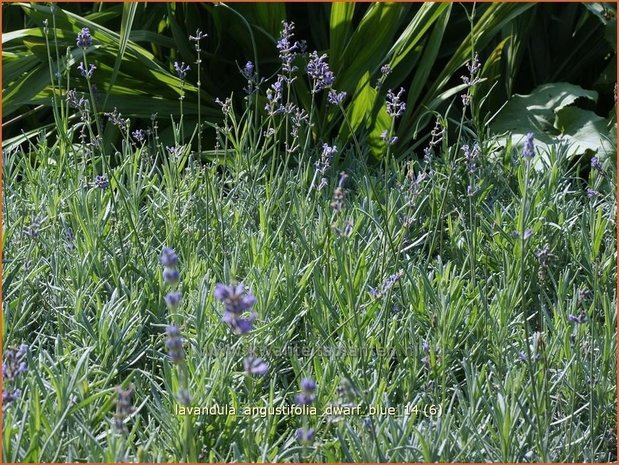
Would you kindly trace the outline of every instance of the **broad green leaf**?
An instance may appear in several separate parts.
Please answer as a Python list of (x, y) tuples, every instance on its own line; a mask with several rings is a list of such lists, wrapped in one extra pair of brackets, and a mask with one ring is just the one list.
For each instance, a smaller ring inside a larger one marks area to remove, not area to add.
[(591, 151), (595, 152), (599, 155), (607, 155), (611, 153), (613, 149), (610, 140), (615, 137), (608, 132), (608, 123), (607, 119), (599, 116), (591, 111), (582, 109), (575, 106), (568, 106), (557, 110), (556, 114), (555, 127), (561, 132), (562, 138), (570, 144), (570, 150), (574, 153), (583, 153), (587, 151)]
[(352, 31), (352, 24), (355, 8), (355, 2), (336, 2), (331, 5), (330, 26), (330, 51), (329, 55), (333, 69), (338, 69), (341, 59), (341, 54), (348, 44)]
[[(414, 77), (407, 94), (407, 108), (412, 109), (420, 96), (426, 84), (431, 71), (434, 66), (450, 16), (451, 8), (451, 4), (440, 4), (446, 7), (434, 11), (431, 19), (426, 18), (424, 14), (424, 21), (437, 21), (423, 50), (423, 55), (415, 72)], [(403, 54), (400, 59), (405, 58)]]
[[(473, 30), (465, 39), (453, 54), (451, 58), (426, 92), (424, 97), (414, 109), (410, 109), (403, 116), (400, 126), (401, 141), (404, 145), (416, 136), (420, 121), (430, 111), (436, 109), (435, 105), (447, 95), (451, 95), (455, 87), (447, 91), (443, 90), (453, 76), (472, 56), (473, 43), (476, 49), (483, 49), (501, 30), (507, 24), (515, 18), (533, 6), (533, 4), (509, 3), (494, 3), (489, 5), (474, 26)], [(443, 97), (438, 98), (439, 94)]]
[(124, 56), (126, 51), (130, 36), (132, 26), (134, 19), (138, 3), (123, 3), (123, 10), (120, 33), (118, 54), (115, 61), (114, 67), (110, 81), (110, 90), (114, 86)]
[[(337, 83), (338, 87), (349, 92), (353, 90), (367, 71), (375, 69), (384, 59), (384, 51), (389, 45), (400, 23), (400, 15), (403, 7), (399, 4), (374, 3), (368, 9), (357, 29), (353, 34), (345, 50), (340, 67), (336, 69)], [(368, 40), (369, 36), (373, 40)]]
[[(510, 139), (513, 146), (522, 146), (525, 135), (530, 132), (534, 134), (537, 146), (542, 150), (542, 157), (549, 146), (561, 140), (569, 143), (569, 156), (589, 150), (603, 154), (609, 153), (610, 147), (607, 142), (609, 135), (607, 129), (607, 120), (590, 111), (575, 106), (582, 98), (595, 103), (598, 97), (597, 92), (585, 89), (569, 83), (552, 83), (537, 87), (530, 95), (514, 95), (493, 120), (490, 125), (492, 132), (500, 135), (499, 140)], [(538, 162), (537, 168), (542, 167)]]
[(17, 59), (15, 54), (12, 54), (2, 51), (2, 78), (5, 85), (12, 82), (25, 73), (29, 71), (34, 67), (42, 62), (37, 57), (24, 51), (24, 53), (19, 55)]
[[(384, 153), (385, 148), (385, 144), (381, 137), (382, 132), (389, 129), (391, 125), (391, 119), (387, 114), (385, 106), (378, 99), (378, 93), (370, 84), (370, 74), (368, 70), (359, 82), (358, 86), (354, 93), (355, 97), (348, 110), (350, 123), (355, 133), (359, 128), (363, 128), (368, 135), (368, 144), (372, 155), (378, 158)], [(342, 125), (340, 133), (340, 138), (347, 139), (349, 134), (348, 126)]]
[(485, 61), (482, 67), (479, 77), (485, 80), (472, 88), (471, 93), (473, 96), (473, 103), (482, 106), (484, 111), (496, 111), (503, 103), (507, 98), (503, 87), (495, 84), (500, 81), (502, 72), (502, 58), (505, 50), (509, 45), (513, 36), (508, 36), (499, 43)]

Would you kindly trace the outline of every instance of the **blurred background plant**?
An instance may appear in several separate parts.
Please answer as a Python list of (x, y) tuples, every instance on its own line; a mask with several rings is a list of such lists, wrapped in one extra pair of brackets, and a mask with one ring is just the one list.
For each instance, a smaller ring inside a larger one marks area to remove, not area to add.
[[(51, 129), (54, 123), (53, 96), (65, 97), (70, 87), (87, 92), (86, 84), (75, 70), (82, 53), (75, 45), (75, 36), (84, 26), (91, 29), (94, 41), (85, 53), (98, 70), (92, 78), (101, 114), (116, 109), (136, 127), (145, 127), (156, 117), (163, 144), (172, 144), (175, 130), (169, 115), (179, 122), (179, 97), (184, 96), (182, 126), (191, 135), (200, 114), (203, 123), (202, 138), (193, 138), (193, 147), (213, 148), (217, 136), (211, 125), (222, 123), (223, 116), (214, 99), (232, 96), (231, 107), (240, 109), (244, 96), (240, 90), (247, 83), (241, 69), (249, 59), (255, 64), (260, 78), (269, 80), (281, 67), (276, 45), (284, 19), (296, 23), (296, 39), (306, 41), (307, 49), (326, 53), (339, 90), (348, 93), (340, 112), (328, 105), (326, 92), (315, 100), (314, 141), (337, 139), (340, 146), (350, 141), (351, 127), (374, 157), (381, 158), (387, 143), (381, 135), (392, 126), (383, 101), (388, 90), (404, 87), (407, 110), (394, 129), (399, 141), (391, 150), (401, 156), (419, 152), (429, 139), (435, 111), (459, 120), (462, 109), (460, 94), (468, 91), (476, 95), (468, 124), (479, 133), (495, 124), (495, 132), (512, 130), (514, 112), (525, 121), (529, 110), (525, 104), (501, 109), (514, 94), (530, 94), (541, 85), (560, 81), (573, 84), (569, 106), (585, 95), (587, 113), (570, 114), (554, 125), (542, 116), (534, 131), (538, 140), (568, 132), (574, 134), (588, 124), (599, 130), (590, 137), (604, 138), (615, 118), (608, 115), (614, 109), (616, 5), (600, 3), (545, 4), (525, 3), (469, 4), (434, 3), (414, 4), (392, 3), (268, 3), (242, 4), (182, 3), (86, 3), (58, 4), (3, 3), (3, 145), (8, 149)], [(308, 112), (313, 95), (306, 79), (296, 79), (292, 88), (292, 99)], [(474, 87), (462, 78), (477, 52), (479, 68)], [(201, 42), (201, 63), (196, 67), (197, 54), (190, 37), (199, 29), (208, 35)], [(121, 133), (108, 123), (104, 131), (104, 145), (120, 141)], [(173, 67), (176, 61), (191, 65), (185, 79), (180, 78)], [(392, 70), (386, 75), (380, 74), (385, 64)], [(48, 64), (47, 37), (51, 51)], [(520, 129), (525, 135), (531, 128)]]

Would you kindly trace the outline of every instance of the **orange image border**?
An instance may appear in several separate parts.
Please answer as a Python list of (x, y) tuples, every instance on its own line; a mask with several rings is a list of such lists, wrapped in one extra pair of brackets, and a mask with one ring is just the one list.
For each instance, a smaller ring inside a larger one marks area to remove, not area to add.
[[(562, 1), (542, 0), (535, 2), (528, 2), (524, 0), (503, 1), (491, 0), (483, 0), (476, 2), (468, 0), (457, 2), (450, 0), (435, 0), (442, 3), (600, 3), (590, 1), (566, 0)], [(308, 1), (294, 0), (279, 1), (275, 0), (265, 0), (261, 1), (251, 0), (228, 0), (223, 3), (336, 3), (343, 2), (347, 0), (336, 0), (326, 1), (312, 0)], [(104, 0), (97, 2), (83, 2), (76, 0), (66, 0), (60, 3), (168, 3), (161, 0), (151, 0), (140, 2), (136, 0), (118, 1)], [(619, 312), (619, 277), (616, 278), (616, 326), (615, 331), (617, 351), (619, 351), (619, 320), (617, 316)], [(422, 0), (414, 0), (410, 1), (396, 0), (389, 2), (382, 0), (375, 1), (365, 0), (354, 0), (348, 3), (426, 3)], [(616, 414), (619, 410), (619, 394), (617, 388), (619, 384), (619, 357), (616, 352)], [(0, 187), (0, 225), (3, 225), (3, 189)], [(0, 334), (3, 334), (2, 328), (3, 320), (2, 316), (3, 308), (3, 301), (0, 301)], [(619, 222), (616, 220), (616, 244), (619, 248)], [(476, 464), (482, 464), (479, 462), (448, 462), (455, 465)], [(193, 0), (169, 3), (217, 3), (219, 2), (202, 2)], [(3, 172), (2, 159), (0, 159), (0, 186), (3, 182)], [(3, 90), (2, 64), (0, 62), (0, 86)], [(19, 3), (18, 0), (0, 0), (0, 4), (9, 3)], [(619, 254), (616, 250), (616, 267), (619, 276)], [(0, 111), (0, 143), (2, 140), (2, 115)], [(619, 438), (619, 419), (617, 419), (616, 430), (616, 437)], [(619, 199), (619, 182), (616, 184), (616, 199)], [(2, 338), (0, 338), (0, 358), (3, 356)], [(0, 228), (0, 253), (2, 250), (2, 228)], [(615, 169), (619, 180), (619, 163), (616, 163)], [(617, 202), (616, 219), (619, 218), (619, 202)], [(3, 268), (3, 263), (0, 259), (0, 276), (2, 276)], [(0, 408), (0, 432), (2, 427), (2, 412)], [(140, 463), (146, 465), (154, 462), (130, 462), (131, 464)], [(3, 9), (0, 7), (0, 24), (2, 21)], [(0, 296), (2, 292), (3, 280), (0, 280)], [(39, 0), (27, 3), (47, 3)], [(297, 465), (305, 465), (312, 462), (302, 462)], [(2, 97), (0, 93), (0, 108), (2, 108)], [(210, 463), (211, 462), (192, 462), (196, 464)], [(619, 31), (616, 37), (617, 43), (619, 43)], [(536, 463), (558, 463), (556, 462), (532, 462)], [(619, 443), (616, 451), (619, 458)], [(104, 463), (88, 462), (95, 465)], [(604, 2), (617, 4), (619, 0), (613, 2)], [(0, 41), (0, 53), (3, 45)], [(0, 376), (0, 388), (2, 385), (2, 380)], [(0, 452), (2, 447), (2, 441), (0, 441)], [(410, 462), (424, 464), (427, 462)], [(73, 463), (71, 462), (56, 462), (60, 463)], [(619, 75), (619, 64), (617, 70)], [(242, 464), (245, 462), (234, 462)], [(515, 462), (505, 462), (511, 464)], [(2, 459), (0, 456), (0, 464)]]

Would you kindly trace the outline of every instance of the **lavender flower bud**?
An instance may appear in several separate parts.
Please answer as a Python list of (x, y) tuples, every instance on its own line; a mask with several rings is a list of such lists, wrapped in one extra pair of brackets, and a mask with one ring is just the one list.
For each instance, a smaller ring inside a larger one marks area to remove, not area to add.
[(167, 294), (164, 299), (167, 305), (170, 309), (173, 309), (177, 307), (181, 300), (182, 296), (181, 292), (179, 291), (175, 291)]
[(244, 359), (244, 368), (246, 373), (251, 376), (264, 376), (268, 373), (269, 367), (267, 363), (261, 358), (253, 357), (254, 356), (249, 356)]
[(173, 325), (168, 325), (166, 328), (166, 334), (167, 338), (165, 344), (169, 356), (172, 363), (177, 364), (184, 362), (183, 341), (180, 331), (178, 327)]
[(311, 444), (314, 440), (315, 434), (315, 430), (312, 428), (298, 428), (295, 433), (296, 439), (302, 444), (306, 445)]
[(530, 159), (534, 157), (535, 156), (534, 135), (531, 131), (526, 135), (522, 156), (526, 159)]
[(300, 386), (301, 392), (295, 396), (295, 403), (303, 405), (308, 405), (314, 402), (316, 398), (315, 392), (316, 390), (316, 382), (309, 378), (305, 378), (301, 381)]
[(90, 33), (89, 28), (86, 27), (81, 29), (77, 36), (76, 42), (78, 47), (82, 48), (86, 48), (91, 46), (92, 44), (92, 37)]
[(165, 267), (170, 267), (172, 268), (177, 266), (178, 262), (178, 257), (176, 253), (172, 248), (168, 247), (164, 247), (160, 259), (160, 263)]
[(109, 182), (108, 178), (104, 175), (99, 175), (95, 177), (95, 179), (94, 183), (96, 187), (102, 190), (106, 190), (109, 186)]
[(178, 77), (182, 80), (184, 81), (186, 77), (188, 71), (191, 69), (189, 65), (187, 65), (183, 62), (180, 63), (176, 61), (174, 63), (174, 68)]
[(333, 89), (331, 89), (328, 94), (327, 98), (329, 103), (336, 106), (342, 103), (345, 99), (347, 95), (346, 91), (338, 92)]
[(163, 271), (163, 275), (164, 281), (168, 284), (174, 284), (178, 282), (180, 275), (179, 271), (175, 268), (165, 267)]
[(402, 100), (402, 98), (405, 90), (401, 87), (396, 95), (392, 90), (388, 91), (386, 99), (387, 112), (392, 118), (396, 118), (402, 115), (406, 108), (406, 104)]
[(328, 59), (326, 53), (318, 57), (318, 53), (315, 51), (310, 54), (310, 59), (307, 66), (307, 73), (313, 83), (312, 92), (314, 94), (332, 85), (335, 79), (335, 75), (330, 69), (328, 63), (324, 60)]

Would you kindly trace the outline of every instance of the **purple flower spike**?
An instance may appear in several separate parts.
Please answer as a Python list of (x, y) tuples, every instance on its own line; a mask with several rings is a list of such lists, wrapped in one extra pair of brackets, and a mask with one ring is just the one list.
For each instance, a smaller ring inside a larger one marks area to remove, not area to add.
[(331, 89), (328, 94), (327, 98), (329, 103), (336, 106), (342, 103), (345, 99), (347, 95), (346, 91), (338, 92), (333, 89)]
[(523, 151), (523, 157), (526, 159), (530, 159), (534, 157), (535, 156), (534, 135), (531, 131), (526, 136)]
[(387, 103), (387, 112), (391, 117), (395, 119), (403, 114), (406, 108), (406, 104), (403, 100), (404, 88), (400, 88), (397, 94), (396, 94), (391, 90), (388, 91), (386, 99)]
[(236, 334), (241, 335), (249, 333), (253, 328), (253, 324), (257, 316), (255, 312), (252, 312), (247, 315), (243, 316), (229, 311), (225, 311), (222, 317), (222, 321), (228, 325)]
[(568, 315), (568, 320), (571, 322), (578, 324), (582, 324), (586, 322), (586, 315), (582, 314), (578, 315), (569, 314), (571, 315)]
[(96, 69), (96, 67), (94, 64), (90, 64), (88, 69), (87, 70), (83, 62), (80, 62), (80, 63), (77, 68), (82, 76), (88, 79), (90, 79)]
[(167, 284), (173, 284), (177, 283), (180, 277), (180, 275), (179, 271), (175, 268), (165, 267), (163, 272), (163, 276), (164, 280)]
[(183, 340), (181, 336), (180, 329), (176, 326), (170, 325), (166, 327), (166, 333), (167, 337), (165, 345), (169, 356), (172, 363), (179, 364), (184, 360), (183, 344)]
[(326, 54), (319, 56), (317, 52), (315, 51), (310, 54), (310, 59), (307, 66), (307, 73), (313, 82), (312, 93), (316, 93), (326, 88), (329, 88), (333, 83), (335, 79), (335, 75), (330, 69), (328, 63), (326, 62), (327, 56)]
[(256, 303), (257, 299), (251, 292), (247, 291), (242, 283), (236, 285), (225, 285), (220, 283), (215, 286), (214, 295), (216, 299), (225, 303), (226, 311), (237, 315), (251, 308)]
[(247, 78), (248, 79), (252, 79), (254, 74), (254, 65), (251, 61), (247, 61), (242, 71), (243, 76)]
[(95, 176), (95, 186), (100, 189), (103, 190), (107, 189), (109, 186), (109, 181), (108, 179), (105, 175)]
[(291, 82), (293, 78), (290, 77), (298, 68), (292, 64), (298, 53), (302, 52), (303, 46), (302, 42), (294, 41), (294, 29), (295, 27), (294, 22), (290, 22), (282, 21), (282, 30), (279, 38), (276, 44), (276, 46), (279, 51), (279, 56), (282, 63), (282, 69), (288, 76), (287, 80)]
[(236, 334), (246, 334), (252, 330), (253, 324), (257, 317), (256, 313), (250, 310), (257, 301), (256, 297), (250, 292), (246, 290), (242, 283), (235, 285), (226, 285), (219, 283), (215, 286), (214, 293), (214, 297), (225, 304), (225, 310), (222, 319)]
[(180, 62), (174, 62), (174, 68), (179, 79), (184, 80), (185, 80), (188, 71), (191, 69), (189, 65), (187, 65), (183, 62), (179, 63)]
[(305, 378), (301, 381), (300, 386), (301, 392), (295, 396), (295, 403), (303, 405), (308, 405), (314, 402), (316, 398), (316, 393), (315, 395), (316, 387), (316, 382), (309, 378)]
[(164, 247), (161, 254), (160, 258), (160, 262), (164, 267), (168, 267), (172, 268), (177, 266), (178, 262), (178, 257), (176, 253), (172, 248), (168, 247)]
[(261, 358), (253, 357), (254, 356), (249, 356), (244, 359), (244, 368), (246, 373), (251, 376), (264, 376), (268, 373), (269, 367), (267, 363)]
[(298, 428), (295, 433), (296, 438), (300, 443), (305, 444), (310, 444), (313, 442), (315, 435), (315, 430), (312, 428), (304, 429), (306, 428)]
[(88, 27), (87, 29), (87, 27), (81, 29), (77, 36), (76, 43), (78, 47), (82, 48), (86, 48), (91, 46), (92, 44), (92, 37)]
[(181, 292), (179, 291), (169, 292), (165, 297), (165, 301), (167, 305), (169, 308), (173, 308), (177, 307), (181, 300), (182, 296)]

